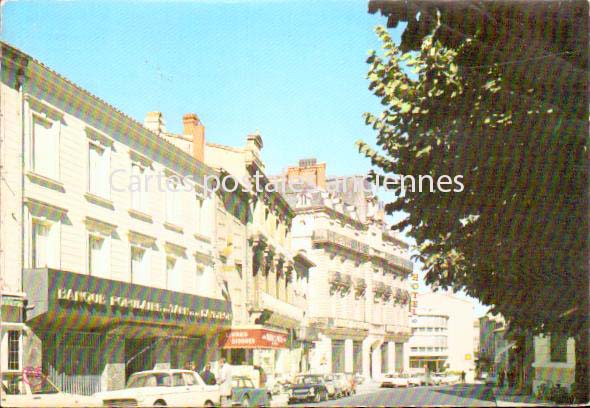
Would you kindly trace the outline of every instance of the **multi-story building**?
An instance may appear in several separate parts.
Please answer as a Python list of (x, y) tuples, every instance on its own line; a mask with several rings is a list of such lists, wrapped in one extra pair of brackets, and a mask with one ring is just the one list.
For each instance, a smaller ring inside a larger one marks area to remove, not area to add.
[(575, 339), (560, 335), (549, 334), (549, 335), (534, 336), (534, 360), (532, 367), (534, 371), (533, 384), (532, 383), (534, 393), (541, 384), (547, 384), (551, 386), (560, 386), (572, 391), (572, 386), (575, 382), (575, 370), (576, 366), (575, 345)]
[(245, 147), (232, 147), (211, 143), (205, 144), (205, 161), (218, 169), (227, 181), (222, 187), (225, 198), (218, 208), (217, 235), (217, 245), (220, 253), (224, 255), (223, 266), (236, 316), (231, 329), (220, 345), (225, 350), (232, 364), (246, 364), (260, 366), (269, 375), (292, 374), (309, 368), (309, 352), (312, 333), (306, 327), (308, 270), (313, 264), (304, 251), (291, 251), (291, 234), (294, 211), (282, 195), (270, 186), (260, 154), (263, 144), (261, 136), (257, 132), (247, 136)]
[[(465, 372), (467, 381), (473, 381), (475, 377), (474, 346), (474, 308), (472, 302), (458, 297), (446, 291), (421, 293), (417, 297), (417, 314), (413, 318), (416, 326), (411, 341), (410, 358), (413, 369), (425, 367), (439, 369), (443, 360), (446, 371)], [(443, 350), (446, 342), (446, 350)]]
[(409, 341), (410, 353), (410, 370), (420, 372), (440, 372), (447, 368), (449, 355), (448, 344), (448, 328), (449, 316), (436, 310), (421, 308), (417, 308), (417, 314), (411, 317), (410, 323), (412, 331), (412, 336)]
[(130, 372), (157, 367), (180, 367), (190, 360), (200, 364), (215, 357), (219, 337), (232, 321), (231, 306), (226, 299), (215, 269), (216, 249), (214, 242), (215, 196), (207, 194), (199, 180), (217, 173), (204, 164), (199, 152), (204, 148), (194, 115), (185, 115), (183, 139), (189, 139), (194, 149), (189, 152), (169, 142), (173, 137), (163, 129), (149, 130), (123, 113), (22, 52), (2, 43), (0, 98), (1, 104), (1, 181), (0, 185), (2, 305), (3, 319), (9, 311), (11, 324), (2, 323), (2, 370), (22, 371), (24, 367), (42, 368), (65, 391), (83, 394), (122, 387)]
[(293, 248), (306, 252), (316, 266), (310, 270), (308, 301), (308, 322), (318, 333), (310, 358), (312, 370), (322, 372), (339, 372), (360, 373), (368, 377), (379, 378), (383, 373), (408, 369), (407, 341), (410, 335), (409, 322), (409, 275), (413, 271), (407, 245), (388, 229), (383, 219), (383, 211), (364, 176), (327, 178), (325, 165), (312, 160), (301, 160), (298, 166), (288, 168), (285, 174), (275, 178), (296, 212), (292, 234)]
[[(505, 348), (503, 336), (505, 323), (503, 317), (500, 315), (494, 315), (489, 313), (479, 319), (479, 343), (479, 368), (481, 372), (485, 372), (490, 374), (497, 373), (496, 361), (497, 359), (496, 347), (498, 346), (501, 352)], [(505, 350), (498, 355), (506, 354)]]

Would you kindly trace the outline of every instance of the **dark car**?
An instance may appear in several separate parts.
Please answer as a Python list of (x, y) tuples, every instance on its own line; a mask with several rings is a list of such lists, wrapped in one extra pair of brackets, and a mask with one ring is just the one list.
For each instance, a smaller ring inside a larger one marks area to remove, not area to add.
[(269, 391), (265, 388), (257, 388), (249, 377), (241, 376), (236, 376), (232, 378), (232, 399), (233, 403), (244, 407), (269, 407), (271, 404), (271, 396)]
[(315, 375), (312, 374), (308, 375), (300, 375), (295, 377), (294, 382), (289, 391), (289, 403), (292, 403), (300, 401), (309, 401), (320, 402), (328, 399), (328, 391), (322, 375)]

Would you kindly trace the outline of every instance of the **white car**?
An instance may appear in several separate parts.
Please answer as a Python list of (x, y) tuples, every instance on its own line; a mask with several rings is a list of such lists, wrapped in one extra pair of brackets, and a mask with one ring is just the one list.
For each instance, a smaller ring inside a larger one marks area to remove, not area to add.
[(413, 386), (415, 387), (423, 385), (426, 381), (423, 374), (415, 373), (416, 374), (411, 374), (408, 378), (408, 384), (409, 386)]
[(332, 397), (337, 398), (338, 396), (339, 390), (337, 382), (333, 375), (329, 374), (325, 375), (324, 375), (323, 379), (328, 393), (328, 397)]
[(404, 387), (409, 387), (409, 374), (390, 373), (384, 375), (381, 381), (381, 388)]
[(437, 385), (447, 385), (456, 383), (459, 379), (459, 377), (455, 375), (443, 373), (433, 373), (432, 376), (433, 382)]
[(349, 396), (353, 394), (353, 388), (352, 383), (348, 376), (344, 373), (337, 373), (335, 374), (334, 375), (335, 379), (337, 380), (340, 386), (341, 392), (343, 396)]
[(93, 407), (98, 407), (102, 405), (101, 401), (89, 396), (85, 396), (69, 394), (60, 391), (47, 377), (40, 373), (25, 375), (21, 373), (3, 373), (0, 395), (1, 400), (0, 405), (4, 407)]
[(214, 406), (220, 404), (220, 394), (218, 385), (206, 385), (200, 376), (195, 372), (187, 370), (169, 369), (171, 370), (153, 370), (134, 373), (129, 377), (126, 388), (122, 390), (97, 393), (94, 396), (102, 401), (102, 405), (106, 407), (131, 406), (151, 407), (156, 406), (174, 406), (189, 407)]

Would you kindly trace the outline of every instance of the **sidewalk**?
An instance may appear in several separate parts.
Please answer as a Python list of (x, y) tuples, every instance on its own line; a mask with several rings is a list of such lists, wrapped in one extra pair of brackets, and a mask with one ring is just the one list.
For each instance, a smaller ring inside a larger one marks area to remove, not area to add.
[(495, 393), (496, 403), (498, 407), (519, 406), (525, 407), (528, 406), (554, 406), (553, 402), (544, 401), (536, 399), (534, 396), (528, 395), (518, 395), (513, 391), (508, 388), (503, 388), (501, 389), (497, 389)]

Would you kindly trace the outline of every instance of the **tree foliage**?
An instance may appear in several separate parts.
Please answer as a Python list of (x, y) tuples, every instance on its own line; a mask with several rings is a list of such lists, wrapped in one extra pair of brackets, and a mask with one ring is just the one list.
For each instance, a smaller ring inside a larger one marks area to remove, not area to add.
[(390, 10), (390, 23), (394, 25), (401, 20), (410, 21), (400, 45), (395, 44), (386, 28), (378, 27), (376, 31), (382, 42), (382, 52), (371, 51), (368, 58), (370, 89), (382, 102), (384, 109), (380, 114), (366, 113), (365, 120), (375, 131), (380, 153), (363, 142), (358, 142), (359, 150), (386, 174), (419, 176), (464, 175), (464, 192), (402, 192), (399, 185), (394, 188), (397, 198), (386, 206), (387, 212), (402, 211), (408, 215), (395, 228), (406, 228), (418, 244), (428, 284), (464, 291), (505, 316), (515, 328), (577, 335), (587, 322), (588, 274), (587, 238), (588, 194), (588, 117), (586, 44), (580, 49), (579, 31), (561, 17), (569, 14), (557, 8), (551, 16), (524, 12), (514, 5), (511, 11), (487, 2), (469, 3), (477, 10), (464, 13), (461, 26), (456, 24), (456, 10), (450, 11), (428, 2), (401, 2)]

